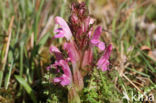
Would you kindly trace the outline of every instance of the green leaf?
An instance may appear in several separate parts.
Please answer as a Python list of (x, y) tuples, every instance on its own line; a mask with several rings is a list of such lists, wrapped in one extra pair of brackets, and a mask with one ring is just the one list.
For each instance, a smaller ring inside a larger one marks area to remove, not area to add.
[(33, 103), (37, 103), (36, 97), (35, 97), (33, 89), (29, 86), (29, 85), (21, 76), (15, 75), (15, 77), (19, 83), (23, 86), (26, 91), (30, 96), (33, 102)]

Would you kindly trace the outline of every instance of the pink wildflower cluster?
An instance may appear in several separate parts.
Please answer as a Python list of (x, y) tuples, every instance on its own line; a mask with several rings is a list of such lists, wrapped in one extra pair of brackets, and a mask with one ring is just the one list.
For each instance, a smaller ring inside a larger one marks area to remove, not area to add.
[[(109, 69), (109, 57), (111, 53), (112, 49), (112, 45), (111, 44), (107, 47), (105, 47), (105, 43), (100, 40), (100, 36), (102, 32), (102, 27), (98, 26), (95, 30), (93, 29), (94, 19), (91, 18), (88, 14), (88, 12), (85, 6), (85, 3), (82, 3), (78, 4), (74, 3), (71, 8), (71, 15), (69, 19), (69, 23), (67, 25), (67, 22), (62, 18), (57, 16), (55, 19), (55, 23), (59, 26), (58, 28), (54, 30), (55, 35), (54, 38), (66, 38), (66, 41), (63, 46), (64, 50), (67, 52), (68, 56), (66, 59), (64, 56), (58, 48), (52, 45), (50, 48), (50, 53), (54, 54), (56, 58), (55, 63), (49, 66), (48, 69), (53, 68), (54, 68), (59, 72), (60, 72), (59, 68), (63, 69), (63, 74), (59, 77), (55, 77), (54, 80), (55, 83), (59, 83), (63, 86), (65, 86), (69, 85), (76, 88), (76, 92), (82, 90), (83, 86), (83, 78), (87, 73), (87, 72), (91, 70), (96, 65), (92, 65), (93, 63), (93, 47), (95, 46), (100, 49), (103, 53), (103, 54), (98, 60), (96, 64), (97, 69), (102, 69), (100, 70), (105, 71)], [(69, 63), (70, 64), (72, 65), (70, 67)]]

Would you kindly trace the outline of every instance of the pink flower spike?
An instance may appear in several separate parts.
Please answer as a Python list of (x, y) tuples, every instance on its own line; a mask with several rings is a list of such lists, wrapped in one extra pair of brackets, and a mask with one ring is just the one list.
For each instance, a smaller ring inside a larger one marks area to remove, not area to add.
[(104, 42), (100, 41), (99, 39), (102, 31), (102, 27), (100, 26), (98, 27), (97, 27), (95, 31), (91, 40), (91, 45), (96, 46), (101, 50), (104, 50), (105, 49), (105, 45)]
[(63, 59), (62, 53), (60, 52), (58, 48), (52, 45), (50, 48), (50, 52), (55, 54), (56, 58), (56, 60), (60, 60)]
[(99, 68), (103, 71), (105, 71), (109, 69), (109, 67), (108, 67), (110, 63), (109, 64), (109, 60), (108, 60), (112, 50), (112, 45), (110, 44), (106, 49), (106, 50), (103, 56), (98, 60), (97, 64), (98, 68), (97, 66), (98, 70)]
[(64, 45), (64, 49), (67, 50), (68, 55), (71, 60), (71, 62), (75, 62), (78, 61), (80, 57), (78, 51), (75, 46), (74, 42), (69, 42), (71, 43), (65, 43)]
[(65, 20), (61, 17), (57, 16), (55, 19), (56, 24), (57, 24), (61, 27), (53, 31), (57, 34), (53, 37), (55, 38), (59, 38), (66, 37), (66, 38), (68, 41), (72, 38), (72, 34), (70, 29)]
[(54, 82), (56, 83), (60, 83), (62, 86), (69, 85), (72, 81), (72, 76), (71, 71), (69, 67), (69, 66), (65, 60), (61, 60), (55, 65), (61, 66), (64, 73), (61, 77), (58, 77), (54, 78)]

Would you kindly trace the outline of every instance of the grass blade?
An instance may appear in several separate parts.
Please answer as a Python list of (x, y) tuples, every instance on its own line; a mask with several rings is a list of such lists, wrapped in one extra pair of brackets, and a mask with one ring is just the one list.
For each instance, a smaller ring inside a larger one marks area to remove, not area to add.
[(10, 53), (9, 57), (11, 57), (11, 61), (10, 59), (11, 63), (10, 68), (8, 68), (8, 72), (5, 77), (5, 85), (4, 83), (5, 89), (8, 89), (10, 79), (11, 75), (11, 73), (13, 66), (14, 61), (12, 53), (10, 51), (9, 55)]
[(21, 42), (20, 49), (20, 75), (22, 78), (23, 72), (23, 54), (24, 42)]
[(23, 86), (26, 91), (30, 96), (33, 102), (33, 103), (37, 103), (37, 101), (33, 90), (29, 85), (21, 76), (15, 75), (15, 77), (19, 83)]
[(5, 38), (9, 40), (7, 40), (7, 44), (4, 44), (4, 49), (6, 45), (5, 55), (4, 58), (0, 59), (3, 61), (1, 61), (2, 65), (2, 68), (0, 68), (0, 86), (1, 88), (3, 77), (3, 72), (4, 72), (7, 60), (9, 48), (11, 39), (12, 29), (13, 24), (14, 20), (14, 16), (12, 16), (11, 21), (9, 25), (8, 32), (8, 38)]

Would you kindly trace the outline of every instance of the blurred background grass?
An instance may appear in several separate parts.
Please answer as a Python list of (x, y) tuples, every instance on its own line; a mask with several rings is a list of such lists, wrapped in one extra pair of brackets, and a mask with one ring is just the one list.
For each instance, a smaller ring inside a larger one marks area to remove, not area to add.
[[(51, 80), (53, 75), (47, 72), (45, 68), (52, 62), (54, 58), (51, 59), (49, 52), (49, 46), (52, 44), (57, 45), (63, 42), (62, 40), (52, 40), (54, 24), (53, 20), (55, 16), (60, 16), (67, 20), (70, 15), (70, 7), (72, 2), (76, 2), (76, 0), (5, 0), (0, 0), (0, 72), (0, 103), (45, 103), (43, 102), (51, 103), (67, 103), (67, 90), (58, 85), (52, 85)], [(141, 93), (145, 92), (154, 94), (156, 98), (156, 24), (156, 0), (79, 0), (86, 2), (91, 16), (95, 18), (97, 25), (102, 25), (104, 31), (101, 39), (106, 42), (106, 44), (113, 43), (113, 52), (111, 56), (111, 65), (110, 70), (103, 73), (93, 68), (93, 73), (90, 73), (85, 79), (85, 87), (81, 96), (82, 103), (133, 103), (132, 100), (121, 99), (125, 94), (131, 97), (131, 92), (137, 93)], [(94, 55), (98, 56), (98, 51), (95, 49)]]

